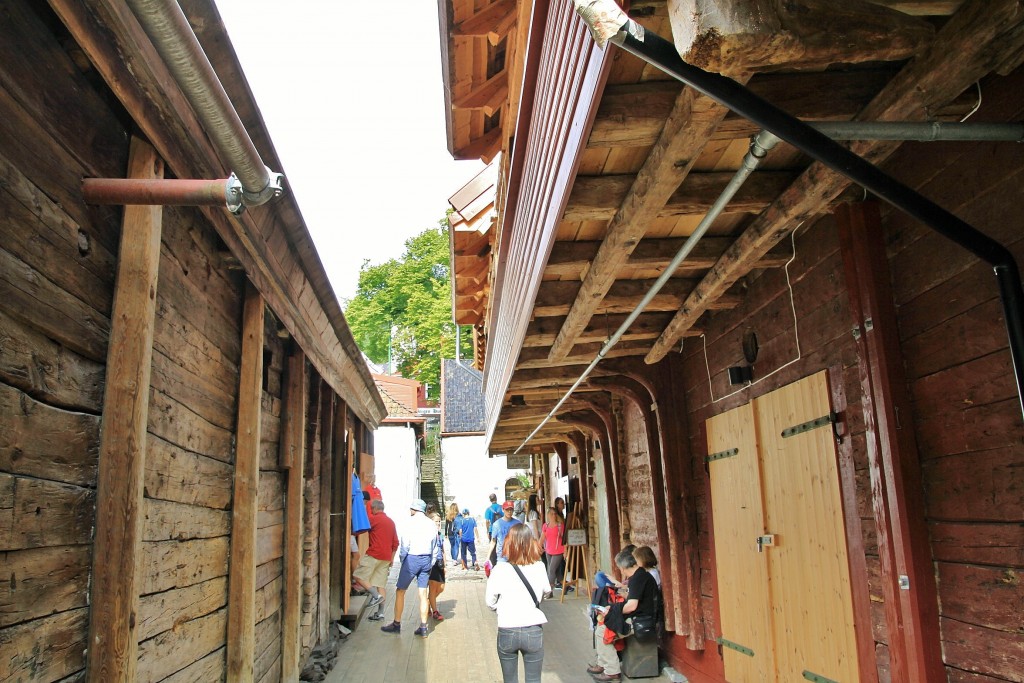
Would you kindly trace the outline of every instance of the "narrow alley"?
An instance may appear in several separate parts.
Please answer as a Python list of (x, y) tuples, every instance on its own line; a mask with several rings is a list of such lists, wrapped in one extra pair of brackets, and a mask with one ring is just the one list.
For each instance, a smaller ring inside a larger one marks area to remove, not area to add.
[[(370, 621), (365, 616), (341, 646), (334, 669), (327, 676), (326, 683), (418, 683), (452, 681), (483, 683), (503, 680), (495, 648), (496, 628), (494, 614), (484, 604), (485, 572), (448, 567), (446, 590), (438, 599), (438, 609), (446, 619), (440, 623), (431, 621), (429, 637), (425, 640), (412, 634), (417, 622), (418, 601), (412, 590), (407, 596), (401, 635), (391, 635), (380, 632), (381, 622)], [(563, 602), (559, 602), (560, 592), (556, 591), (553, 597), (542, 604), (549, 621), (545, 628), (545, 654), (542, 680), (547, 683), (591, 680), (585, 671), (594, 656), (586, 611), (588, 600), (570, 593)], [(398, 571), (396, 562), (389, 577), (385, 615), (389, 620), (393, 614), (394, 586)], [(669, 681), (664, 672), (660, 677), (642, 679), (648, 681)], [(519, 667), (519, 681), (524, 679), (523, 667)]]

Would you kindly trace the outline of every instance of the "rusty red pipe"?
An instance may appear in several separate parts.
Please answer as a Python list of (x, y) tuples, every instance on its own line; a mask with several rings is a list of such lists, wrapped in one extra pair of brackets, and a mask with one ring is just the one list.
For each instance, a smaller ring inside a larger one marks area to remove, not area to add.
[(233, 207), (240, 206), (240, 197), (237, 189), (237, 181), (233, 178), (212, 180), (178, 179), (145, 180), (139, 179), (109, 179), (85, 178), (82, 184), (83, 197), (86, 203), (100, 205), (226, 206), (235, 212)]

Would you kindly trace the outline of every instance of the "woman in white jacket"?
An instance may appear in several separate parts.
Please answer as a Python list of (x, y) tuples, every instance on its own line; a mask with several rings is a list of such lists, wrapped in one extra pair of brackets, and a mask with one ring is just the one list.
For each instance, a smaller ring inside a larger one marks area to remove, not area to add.
[(543, 624), (548, 621), (539, 606), (541, 600), (551, 592), (544, 564), (540, 560), (540, 543), (526, 524), (510, 527), (504, 543), (503, 554), (509, 561), (497, 564), (491, 572), (486, 589), (486, 605), (497, 612), (497, 651), (505, 683), (518, 682), (518, 655), (522, 652), (526, 683), (540, 683), (544, 655), (543, 638)]

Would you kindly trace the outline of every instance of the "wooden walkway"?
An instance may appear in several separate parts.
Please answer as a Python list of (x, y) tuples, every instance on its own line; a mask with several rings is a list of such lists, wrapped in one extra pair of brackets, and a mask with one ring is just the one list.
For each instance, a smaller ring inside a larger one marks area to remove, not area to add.
[[(429, 683), (454, 682), (475, 683), (500, 682), (502, 678), (496, 651), (496, 616), (484, 603), (485, 581), (484, 572), (448, 567), (446, 589), (438, 599), (439, 610), (446, 617), (443, 622), (430, 622), (431, 635), (425, 639), (412, 635), (418, 624), (418, 598), (412, 588), (407, 595), (401, 633), (397, 635), (380, 632), (380, 625), (388, 623), (393, 613), (394, 584), (397, 574), (397, 563), (390, 574), (384, 622), (369, 621), (365, 617), (342, 645), (333, 670), (328, 675), (325, 683)], [(588, 663), (595, 661), (588, 618), (585, 613), (589, 600), (570, 594), (563, 603), (559, 603), (560, 592), (556, 592), (553, 599), (547, 600), (541, 605), (550, 622), (545, 626), (545, 655), (542, 679), (545, 683), (589, 682), (593, 679), (584, 671)], [(669, 680), (664, 674), (658, 678), (643, 679), (649, 681)], [(520, 659), (519, 680), (525, 679)]]

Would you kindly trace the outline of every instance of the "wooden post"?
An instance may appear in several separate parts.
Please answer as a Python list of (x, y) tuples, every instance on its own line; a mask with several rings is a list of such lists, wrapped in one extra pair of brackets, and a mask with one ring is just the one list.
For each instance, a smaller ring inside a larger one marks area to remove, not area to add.
[(288, 359), (283, 401), (280, 456), (282, 467), (288, 471), (285, 516), (285, 545), (283, 563), (284, 584), (282, 634), (282, 680), (288, 682), (297, 681), (300, 671), (301, 638), (303, 525), (303, 504), (305, 445), (306, 385), (305, 354), (297, 345)]
[[(139, 585), (138, 572), (141, 538), (145, 451), (161, 237), (162, 208), (154, 206), (127, 206), (124, 210), (116, 288), (114, 294), (107, 362), (96, 500), (96, 514), (88, 652), (87, 680), (95, 683), (134, 682), (137, 658)], [(131, 142), (128, 178), (158, 179), (163, 177), (163, 162), (146, 142), (134, 137)]]
[(336, 395), (324, 380), (321, 401), (321, 430), (320, 499), (319, 524), (317, 548), (318, 554), (318, 641), (325, 642), (329, 635), (331, 567), (330, 563), (331, 551), (330, 535), (331, 523), (331, 494), (333, 475), (332, 467), (333, 453), (334, 423)]
[[(945, 677), (940, 648), (939, 621), (934, 567), (930, 552), (919, 463), (911, 407), (903, 368), (885, 244), (878, 207), (874, 202), (838, 206), (835, 213), (840, 231), (841, 246), (854, 324), (860, 333), (857, 344), (873, 505), (882, 575), (881, 579), (890, 647), (891, 675), (893, 682), (939, 680)], [(910, 585), (900, 588), (901, 576)]]
[(231, 550), (229, 581), (227, 638), (227, 682), (252, 681), (255, 656), (255, 608), (257, 523), (262, 394), (264, 315), (264, 300), (251, 282), (247, 282), (242, 327), (242, 352), (241, 356), (232, 517)]
[(348, 409), (346, 403), (339, 398), (335, 406), (335, 415), (333, 425), (334, 434), (332, 448), (331, 537), (331, 599), (330, 612), (332, 620), (338, 620), (347, 608), (347, 596), (343, 594), (343, 577), (348, 561), (348, 551), (345, 530), (348, 524), (348, 517), (345, 513), (345, 498), (348, 493), (349, 483), (346, 477), (347, 452), (346, 447), (347, 413)]

